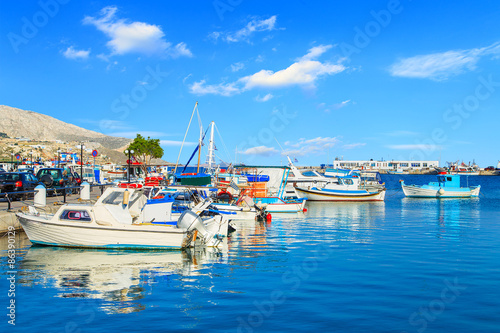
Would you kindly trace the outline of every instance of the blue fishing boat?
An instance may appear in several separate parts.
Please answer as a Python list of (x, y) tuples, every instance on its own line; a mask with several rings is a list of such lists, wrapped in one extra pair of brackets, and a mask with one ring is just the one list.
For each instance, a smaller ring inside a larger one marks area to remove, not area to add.
[(460, 187), (460, 175), (447, 174), (443, 172), (438, 175), (438, 182), (431, 182), (426, 185), (407, 185), (401, 180), (402, 189), (406, 197), (438, 198), (466, 198), (479, 196), (480, 186), (470, 187)]

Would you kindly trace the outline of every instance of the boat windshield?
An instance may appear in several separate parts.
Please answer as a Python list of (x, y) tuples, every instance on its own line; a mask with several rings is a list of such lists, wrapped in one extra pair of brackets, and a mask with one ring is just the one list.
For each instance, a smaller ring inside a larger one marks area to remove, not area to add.
[(116, 205), (121, 204), (123, 199), (123, 193), (125, 192), (117, 191), (113, 191), (105, 198), (102, 201), (103, 204)]
[(143, 194), (141, 191), (135, 191), (132, 195), (130, 199), (129, 207), (131, 207), (140, 199)]

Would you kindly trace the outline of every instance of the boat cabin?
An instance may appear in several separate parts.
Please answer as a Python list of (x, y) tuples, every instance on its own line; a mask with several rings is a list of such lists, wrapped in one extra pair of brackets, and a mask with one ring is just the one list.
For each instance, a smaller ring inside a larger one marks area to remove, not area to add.
[(443, 174), (439, 174), (437, 178), (439, 182), (435, 183), (431, 183), (428, 185), (433, 185), (441, 187), (455, 187), (459, 188), (460, 186), (460, 175)]

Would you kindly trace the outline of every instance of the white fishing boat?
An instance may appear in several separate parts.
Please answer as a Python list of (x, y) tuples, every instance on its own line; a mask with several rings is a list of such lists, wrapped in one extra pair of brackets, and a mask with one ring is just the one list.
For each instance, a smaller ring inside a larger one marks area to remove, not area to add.
[(470, 162), (467, 166), (464, 162), (460, 163), (458, 161), (454, 162), (447, 162), (448, 164), (448, 173), (451, 174), (456, 175), (460, 175), (475, 176), (480, 174), (479, 170), (480, 172), (479, 166), (474, 163), (471, 166)]
[(46, 214), (30, 206), (29, 211), (16, 214), (30, 241), (35, 244), (69, 247), (138, 249), (184, 248), (193, 246), (196, 240), (207, 246), (217, 246), (227, 233), (228, 221), (221, 216), (216, 216), (204, 222), (193, 210), (186, 210), (178, 220), (176, 225), (164, 223), (158, 224), (153, 223), (155, 219), (162, 217), (149, 212), (155, 207), (148, 205), (145, 195), (139, 190), (120, 188), (108, 188), (95, 204), (63, 204), (55, 214)]
[(405, 175), (409, 174), (409, 172), (408, 170), (404, 170), (402, 167), (398, 166), (396, 169), (390, 170), (387, 171), (388, 174)]
[[(180, 216), (185, 210), (191, 209), (200, 201), (208, 198), (217, 199), (217, 188), (212, 187), (194, 186), (169, 186), (163, 188), (157, 189), (153, 192), (153, 196), (160, 198), (169, 196), (173, 200), (171, 212), (172, 212), (172, 217)], [(205, 207), (207, 211), (220, 214), (229, 220), (242, 220), (255, 219), (258, 214), (261, 214), (261, 210), (253, 203), (249, 204), (245, 201), (239, 200), (234, 203), (232, 195), (227, 200), (231, 202), (223, 202), (211, 201), (209, 206)]]
[(364, 188), (361, 184), (360, 177), (354, 176), (347, 176), (343, 177), (337, 177), (323, 186), (319, 187), (295, 187), (295, 190), (299, 198), (306, 198), (310, 201), (383, 201), (385, 198), (386, 191), (385, 187), (379, 188)]
[[(234, 167), (247, 177), (248, 186), (242, 190), (240, 194), (240, 199), (237, 203), (242, 201), (243, 197), (248, 206), (255, 206), (262, 211), (263, 210), (269, 213), (292, 213), (303, 212), (306, 201), (305, 197), (303, 199), (291, 198), (286, 193), (286, 187), (292, 168), (298, 172), (289, 159), (291, 167), (281, 166), (252, 166), (238, 165)], [(292, 195), (295, 197), (295, 193)]]
[(431, 182), (426, 185), (406, 185), (404, 181), (400, 181), (405, 196), (410, 197), (435, 198), (467, 198), (479, 196), (480, 186), (470, 187), (460, 187), (460, 175), (447, 174), (443, 172), (438, 175), (438, 182)]

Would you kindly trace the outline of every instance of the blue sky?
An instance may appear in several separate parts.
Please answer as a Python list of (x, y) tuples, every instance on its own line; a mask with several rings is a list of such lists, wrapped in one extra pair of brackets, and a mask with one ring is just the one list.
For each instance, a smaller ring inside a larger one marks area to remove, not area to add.
[[(456, 161), (475, 161), (482, 166), (495, 165), (500, 157), (495, 138), (498, 132), (500, 96), (500, 4), (494, 1), (458, 1), (437, 3), (433, 1), (258, 1), (236, 0), (194, 1), (94, 1), (43, 0), (39, 1), (1, 1), (0, 6), (0, 104), (42, 113), (79, 126), (111, 135), (134, 137), (138, 133), (161, 139), (165, 151), (164, 160), (175, 161), (196, 100), (203, 128), (214, 120), (221, 137), (216, 135), (217, 156), (224, 161), (274, 165), (285, 161), (280, 147), (301, 165), (317, 165), (330, 162), (336, 157), (347, 159), (398, 159)], [(186, 161), (198, 139), (198, 120), (195, 116), (180, 161)]]

